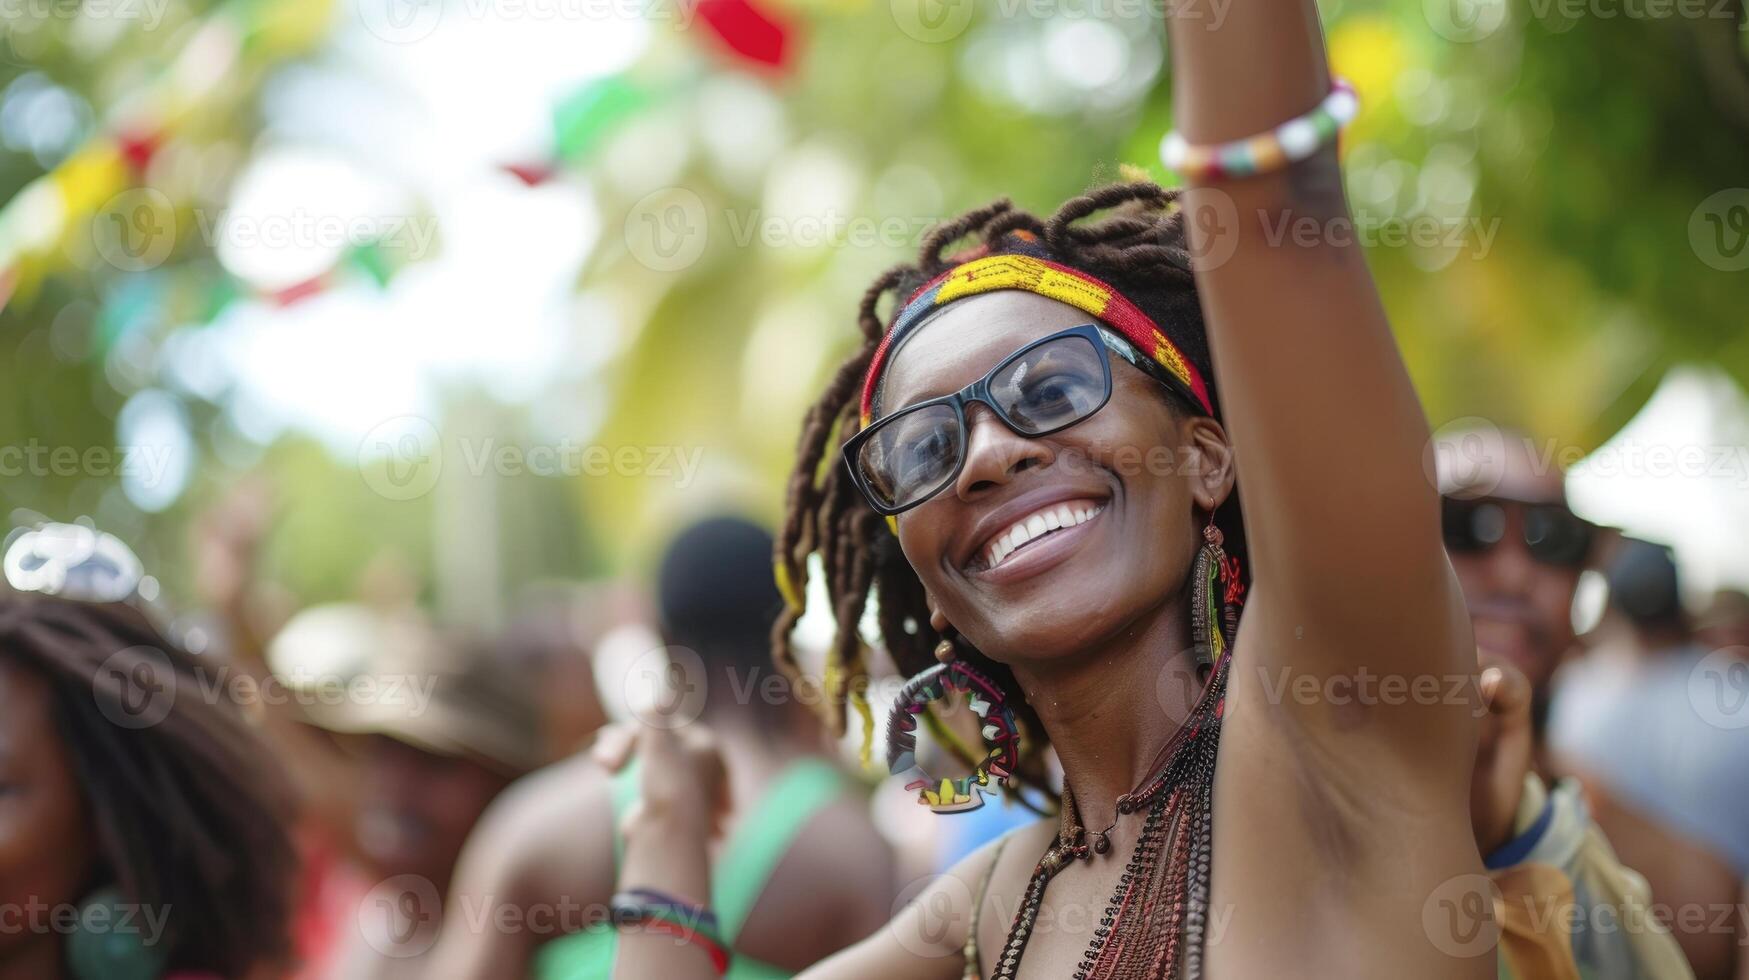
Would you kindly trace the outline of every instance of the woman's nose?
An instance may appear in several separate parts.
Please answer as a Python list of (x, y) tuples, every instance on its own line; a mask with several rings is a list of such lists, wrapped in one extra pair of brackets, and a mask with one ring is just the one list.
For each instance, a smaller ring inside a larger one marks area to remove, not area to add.
[(1047, 463), (1052, 459), (1052, 450), (1046, 441), (1019, 435), (1002, 422), (987, 406), (975, 403), (966, 408), (966, 421), (968, 430), (965, 463), (955, 483), (955, 493), (963, 499), (968, 499), (991, 487), (1009, 483), (1015, 474), (1036, 465)]

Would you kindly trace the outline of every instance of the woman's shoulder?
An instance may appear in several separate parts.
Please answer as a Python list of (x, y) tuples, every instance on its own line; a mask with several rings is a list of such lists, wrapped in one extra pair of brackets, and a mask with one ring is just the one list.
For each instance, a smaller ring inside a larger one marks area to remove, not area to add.
[(947, 874), (965, 885), (974, 904), (980, 906), (991, 892), (1004, 895), (1014, 892), (1016, 881), (1023, 888), (1043, 853), (1056, 836), (1058, 825), (1054, 817), (1042, 818), (1013, 829), (982, 845), (949, 869)]
[(599, 877), (611, 891), (614, 847), (613, 775), (584, 753), (552, 763), (517, 780), (495, 798), (470, 834), (463, 860), (475, 866), (492, 865), (501, 885), (513, 893), (544, 893), (560, 882), (572, 893), (583, 883)]

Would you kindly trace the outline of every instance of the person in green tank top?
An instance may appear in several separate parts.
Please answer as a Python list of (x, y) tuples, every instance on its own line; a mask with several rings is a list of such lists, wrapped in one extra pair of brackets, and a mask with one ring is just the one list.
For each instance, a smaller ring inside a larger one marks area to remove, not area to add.
[[(869, 820), (866, 797), (826, 758), (817, 727), (787, 685), (772, 680), (768, 635), (783, 602), (768, 573), (773, 538), (745, 519), (718, 517), (686, 527), (670, 544), (657, 572), (656, 599), (667, 656), (640, 656), (623, 682), (629, 687), (650, 680), (636, 673), (659, 665), (663, 694), (641, 721), (669, 725), (698, 720), (715, 732), (726, 761), (732, 806), (721, 819), (713, 853), (711, 906), (734, 953), (730, 977), (743, 980), (787, 977), (870, 934), (890, 917), (897, 887), (891, 850)], [(580, 980), (611, 977), (620, 937), (605, 923), (623, 852), (622, 826), (635, 816), (640, 770), (636, 763), (612, 774), (587, 755), (574, 756), (532, 774), (508, 789), (485, 816), (464, 850), (435, 958), (449, 976), (475, 980)]]

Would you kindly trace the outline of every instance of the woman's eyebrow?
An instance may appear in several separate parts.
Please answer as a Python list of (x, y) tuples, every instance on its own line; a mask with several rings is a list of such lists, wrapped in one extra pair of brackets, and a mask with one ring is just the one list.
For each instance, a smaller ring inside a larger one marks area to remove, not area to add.
[(923, 386), (920, 390), (902, 399), (891, 397), (891, 391), (883, 401), (884, 414), (891, 414), (904, 408), (959, 391), (964, 385), (949, 386), (932, 384)]

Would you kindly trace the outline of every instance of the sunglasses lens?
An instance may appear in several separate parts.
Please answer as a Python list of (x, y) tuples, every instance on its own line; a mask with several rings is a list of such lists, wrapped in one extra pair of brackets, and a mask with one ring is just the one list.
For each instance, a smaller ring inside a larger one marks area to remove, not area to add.
[(1505, 533), (1505, 514), (1501, 507), (1495, 503), (1457, 500), (1447, 498), (1442, 501), (1442, 527), (1447, 550), (1466, 552), (1483, 550), (1499, 542)]
[(1581, 564), (1588, 555), (1592, 539), (1592, 526), (1565, 509), (1549, 507), (1536, 507), (1527, 510), (1525, 516), (1525, 534), (1526, 544), (1534, 558), (1547, 564), (1570, 566)]
[(990, 394), (998, 410), (1018, 432), (1036, 434), (1059, 430), (1080, 421), (1097, 411), (1109, 396), (1109, 376), (1103, 351), (1085, 336), (1068, 336), (1035, 346), (1006, 364), (990, 380)]
[(880, 505), (890, 509), (905, 507), (938, 491), (954, 474), (964, 448), (963, 435), (956, 412), (951, 405), (938, 404), (896, 414), (878, 422), (858, 449), (856, 463), (864, 485)]

